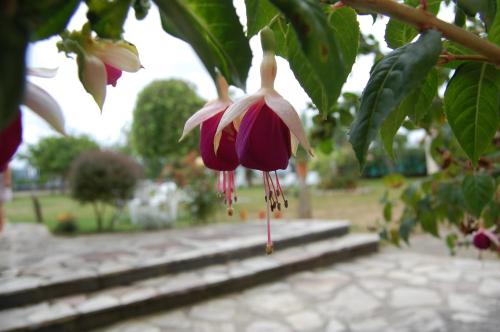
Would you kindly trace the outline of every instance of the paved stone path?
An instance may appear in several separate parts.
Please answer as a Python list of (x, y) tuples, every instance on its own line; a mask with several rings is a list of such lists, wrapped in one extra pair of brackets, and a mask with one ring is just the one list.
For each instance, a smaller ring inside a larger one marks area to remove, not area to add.
[(131, 331), (152, 332), (159, 331), (244, 332), (315, 331), (340, 332), (496, 332), (500, 331), (500, 262), (491, 260), (480, 261), (476, 259), (442, 257), (386, 248), (379, 253), (324, 268), (297, 274), (276, 282), (185, 308), (127, 321), (105, 328), (100, 331), (127, 332)]
[[(237, 225), (233, 223), (188, 228), (146, 232), (115, 234), (106, 234), (72, 237), (54, 237), (42, 226), (34, 224), (8, 224), (4, 233), (0, 234), (0, 293), (79, 278), (89, 277), (126, 270), (136, 267), (148, 266), (168, 261), (234, 249), (246, 244), (261, 242), (264, 249), (266, 237), (265, 223), (261, 221), (248, 221)], [(273, 223), (273, 233), (276, 240), (292, 235), (316, 231), (320, 232), (332, 227), (332, 223), (312, 220), (294, 220), (290, 222), (281, 220)]]

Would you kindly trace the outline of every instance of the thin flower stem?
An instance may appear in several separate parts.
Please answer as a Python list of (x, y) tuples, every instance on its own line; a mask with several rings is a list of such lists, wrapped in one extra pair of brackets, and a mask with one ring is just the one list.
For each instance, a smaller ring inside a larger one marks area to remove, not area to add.
[(286, 208), (288, 204), (287, 203), (286, 197), (284, 191), (282, 189), (281, 184), (280, 186), (278, 175), (276, 171), (275, 172), (275, 176), (278, 189), (281, 194), (282, 197), (286, 206), (285, 206)]
[(490, 62), (500, 66), (500, 47), (464, 29), (452, 24), (446, 22), (439, 19), (431, 13), (418, 8), (414, 8), (391, 0), (343, 0), (344, 3), (356, 9), (364, 9), (379, 13), (414, 26), (420, 30), (434, 28), (438, 30), (448, 39), (458, 43), (488, 58)]
[[(270, 223), (271, 225), (270, 216), (271, 213), (270, 208), (270, 199), (266, 199), (266, 221), (267, 237), (266, 250), (266, 254), (272, 254), (273, 250), (273, 245), (271, 237), (271, 228)], [(264, 184), (265, 188), (266, 186), (268, 190), (269, 182), (268, 184), (269, 179), (265, 179), (269, 176), (268, 172), (263, 172)]]
[(220, 196), (221, 190), (221, 173), (219, 170), (217, 173), (217, 192)]

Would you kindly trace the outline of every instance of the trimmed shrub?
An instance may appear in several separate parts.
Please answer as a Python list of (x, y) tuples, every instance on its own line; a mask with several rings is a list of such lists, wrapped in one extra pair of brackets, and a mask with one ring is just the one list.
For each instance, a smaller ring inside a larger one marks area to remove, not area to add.
[[(142, 176), (142, 168), (136, 161), (125, 155), (110, 151), (92, 151), (83, 153), (73, 162), (70, 173), (70, 185), (72, 197), (82, 203), (89, 203), (93, 205), (97, 223), (97, 227), (99, 231), (103, 229), (103, 224), (104, 210), (106, 205), (110, 205), (119, 210), (123, 209), (127, 200), (133, 197), (135, 187), (138, 181)], [(112, 228), (115, 220), (112, 218), (108, 226)]]

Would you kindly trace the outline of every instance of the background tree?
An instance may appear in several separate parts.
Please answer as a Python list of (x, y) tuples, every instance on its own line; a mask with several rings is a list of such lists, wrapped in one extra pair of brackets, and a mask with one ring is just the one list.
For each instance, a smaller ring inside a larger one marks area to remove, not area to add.
[(65, 188), (66, 179), (72, 163), (80, 154), (86, 151), (99, 149), (99, 145), (88, 136), (84, 136), (70, 137), (49, 137), (41, 139), (38, 144), (29, 146), (28, 151), (24, 157), (32, 167), (37, 170), (39, 177), (42, 182), (46, 182), (50, 180), (60, 180)]
[(152, 82), (139, 93), (133, 116), (132, 133), (132, 144), (135, 152), (143, 159), (148, 177), (157, 177), (166, 163), (179, 158), (196, 149), (198, 142), (198, 134), (189, 135), (182, 143), (178, 144), (185, 121), (198, 109), (204, 105), (204, 100), (198, 96), (192, 84), (182, 80), (173, 79)]

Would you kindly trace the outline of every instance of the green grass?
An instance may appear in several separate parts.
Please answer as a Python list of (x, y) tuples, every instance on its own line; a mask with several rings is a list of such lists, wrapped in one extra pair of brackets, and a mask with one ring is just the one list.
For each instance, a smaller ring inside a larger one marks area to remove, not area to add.
[[(79, 233), (92, 233), (97, 231), (97, 227), (92, 206), (90, 205), (83, 205), (74, 200), (69, 197), (58, 194), (39, 194), (38, 196), (40, 203), (45, 224), (52, 230), (56, 227), (58, 216), (64, 213), (71, 213), (76, 219)], [(36, 223), (32, 200), (30, 196), (23, 195), (19, 195), (11, 202), (7, 203), (6, 208), (8, 221), (16, 223), (21, 222)], [(122, 218), (115, 223), (114, 231), (129, 231), (138, 230), (138, 227), (132, 224), (128, 218)], [(107, 223), (111, 215), (111, 208), (108, 208), (105, 215), (106, 220), (105, 231), (110, 231), (107, 227)]]
[[(309, 188), (312, 208), (312, 217), (319, 219), (342, 219), (351, 221), (355, 230), (366, 230), (366, 227), (374, 224), (375, 220), (382, 219), (382, 206), (379, 202), (386, 188), (381, 180), (361, 180), (357, 189), (351, 190), (322, 190), (315, 188)], [(238, 192), (238, 203), (235, 204), (236, 219), (241, 219), (238, 212), (245, 210), (248, 214), (248, 218), (254, 219), (259, 217), (259, 212), (265, 212), (266, 207), (264, 199), (264, 193), (262, 187), (258, 186), (250, 189), (245, 188)], [(287, 191), (288, 194), (289, 208), (283, 211), (283, 218), (298, 218), (298, 194), (295, 188), (289, 188)], [(223, 208), (218, 214), (218, 219), (227, 220), (229, 221), (231, 217), (227, 216)], [(400, 190), (391, 190), (391, 197), (395, 197), (400, 194)], [(398, 213), (399, 209), (395, 208), (395, 213)]]
[[(354, 230), (365, 230), (367, 226), (374, 224), (376, 219), (382, 219), (382, 207), (378, 202), (385, 190), (383, 183), (379, 180), (364, 180), (359, 183), (357, 190), (345, 190), (325, 191), (314, 188), (310, 188), (313, 219), (345, 219), (352, 222)], [(45, 222), (52, 231), (56, 225), (58, 216), (63, 213), (70, 213), (76, 217), (80, 233), (91, 233), (96, 232), (96, 224), (92, 207), (88, 205), (82, 205), (66, 196), (51, 194), (39, 194), (39, 198)], [(259, 218), (259, 213), (266, 212), (263, 189), (261, 185), (250, 188), (243, 188), (238, 191), (238, 201), (234, 206), (234, 217), (227, 216), (225, 207), (221, 202), (214, 220), (220, 222), (233, 222)], [(15, 199), (6, 205), (7, 217), (10, 222), (35, 222), (34, 212), (31, 197), (24, 195), (17, 195)], [(298, 218), (298, 196), (295, 188), (288, 188), (286, 191), (288, 195), (289, 208), (283, 211), (283, 218)], [(120, 219), (115, 226), (114, 231), (134, 231), (140, 229), (131, 223), (127, 217)], [(185, 216), (181, 216), (181, 220), (177, 223), (176, 227), (184, 227), (193, 224)], [(391, 192), (394, 198), (399, 191), (399, 190)], [(111, 207), (105, 216), (109, 219)]]

